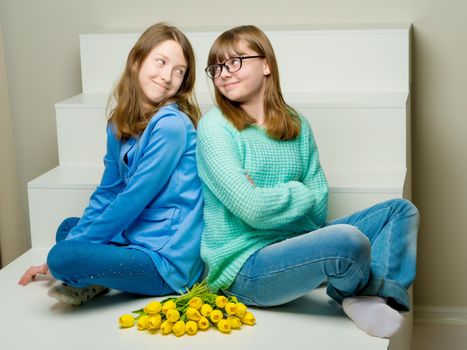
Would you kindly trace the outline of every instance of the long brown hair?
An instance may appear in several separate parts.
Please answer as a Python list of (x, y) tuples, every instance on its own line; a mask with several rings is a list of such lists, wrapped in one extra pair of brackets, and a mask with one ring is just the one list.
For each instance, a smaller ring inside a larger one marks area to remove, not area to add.
[[(216, 39), (211, 48), (208, 57), (207, 66), (221, 62), (227, 58), (238, 55), (238, 48), (242, 42), (250, 49), (254, 51), (259, 55), (264, 56), (270, 68), (270, 73), (267, 77), (265, 89), (264, 104), (265, 119), (264, 125), (268, 135), (275, 139), (282, 140), (288, 140), (296, 138), (299, 135), (301, 123), (297, 113), (293, 108), (286, 104), (281, 91), (278, 66), (272, 45), (266, 35), (258, 27), (251, 25), (246, 25), (233, 28), (223, 33)], [(251, 124), (255, 123), (255, 119), (240, 108), (238, 103), (230, 100), (221, 94), (219, 90), (215, 87), (215, 95), (216, 103), (224, 114), (238, 130), (242, 130)]]
[(177, 28), (164, 23), (157, 23), (146, 30), (139, 38), (129, 53), (123, 74), (114, 90), (113, 95), (117, 104), (110, 113), (109, 122), (113, 123), (116, 129), (117, 138), (124, 139), (140, 135), (144, 130), (153, 114), (169, 101), (165, 100), (154, 106), (153, 110), (148, 112), (144, 112), (143, 105), (144, 95), (139, 83), (138, 76), (142, 63), (154, 47), (168, 40), (173, 40), (180, 44), (187, 64), (187, 68), (184, 77), (183, 81), (177, 93), (168, 100), (175, 102), (184, 113), (186, 113), (196, 127), (198, 121), (200, 117), (200, 111), (194, 95), (195, 75), (195, 56), (191, 45), (186, 36)]

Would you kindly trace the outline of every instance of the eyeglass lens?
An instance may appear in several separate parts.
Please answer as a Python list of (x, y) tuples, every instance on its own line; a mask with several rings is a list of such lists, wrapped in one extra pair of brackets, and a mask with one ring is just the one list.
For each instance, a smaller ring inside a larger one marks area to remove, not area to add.
[(229, 73), (233, 73), (241, 69), (242, 63), (242, 62), (241, 58), (236, 57), (228, 59), (228, 60), (222, 64), (215, 64), (208, 67), (206, 71), (211, 78), (215, 78), (221, 75), (222, 70), (225, 66), (225, 68)]

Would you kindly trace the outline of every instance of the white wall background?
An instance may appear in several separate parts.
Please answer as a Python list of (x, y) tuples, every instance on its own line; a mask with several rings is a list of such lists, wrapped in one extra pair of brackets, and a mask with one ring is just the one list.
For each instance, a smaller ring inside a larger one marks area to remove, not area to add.
[(182, 28), (218, 26), (229, 27), (242, 24), (254, 24), (260, 26), (279, 26), (311, 24), (412, 22), (414, 26), (413, 45), (412, 127), (413, 153), (413, 200), (420, 210), (422, 219), (419, 240), (418, 275), (415, 287), (415, 304), (467, 307), (467, 238), (463, 220), (467, 206), (467, 164), (465, 157), (467, 146), (467, 97), (467, 39), (466, 2), (462, 0), (296, 0), (281, 1), (269, 0), (223, 2), (218, 0), (176, 1), (138, 0), (131, 1), (115, 0), (0, 0), (0, 20), (3, 36), (10, 109), (13, 125), (18, 180), (21, 190), (20, 201), (27, 214), (26, 183), (56, 165), (58, 161), (56, 139), (54, 103), (81, 92), (78, 34), (105, 29), (134, 28), (142, 29), (158, 21), (167, 21)]

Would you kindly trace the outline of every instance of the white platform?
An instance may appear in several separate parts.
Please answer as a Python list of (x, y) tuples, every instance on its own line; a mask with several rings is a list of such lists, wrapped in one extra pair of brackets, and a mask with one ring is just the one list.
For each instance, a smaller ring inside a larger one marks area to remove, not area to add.
[[(29, 198), (32, 247), (49, 247), (55, 242), (55, 230), (64, 218), (72, 216), (79, 217), (86, 206), (90, 196), (99, 182), (103, 170), (103, 166), (69, 165), (63, 165), (55, 168), (35, 179), (29, 183)], [(405, 182), (406, 170), (401, 168), (381, 168), (369, 167), (363, 168), (325, 167), (324, 170), (330, 186), (329, 219), (340, 217), (385, 200), (403, 197), (403, 189), (401, 185)]]
[(0, 320), (0, 348), (5, 350), (42, 349), (60, 350), (107, 349), (117, 350), (140, 349), (200, 350), (215, 349), (229, 350), (248, 349), (262, 349), (281, 350), (285, 349), (354, 350), (382, 350), (388, 347), (388, 340), (368, 336), (359, 330), (343, 313), (338, 305), (325, 296), (323, 287), (285, 306), (267, 310), (251, 309), (256, 317), (257, 325), (252, 327), (243, 326), (241, 330), (225, 335), (214, 329), (199, 333), (194, 336), (185, 336), (178, 338), (173, 335), (163, 336), (157, 331), (155, 335), (133, 329), (118, 329), (118, 316), (143, 307), (147, 303), (158, 298), (141, 298), (113, 291), (79, 307), (68, 306), (56, 302), (45, 294), (53, 282), (45, 276), (25, 287), (17, 285), (17, 281), (25, 269), (31, 265), (43, 263), (47, 250), (36, 248), (24, 254), (1, 271), (1, 287), (0, 309), (2, 313)]

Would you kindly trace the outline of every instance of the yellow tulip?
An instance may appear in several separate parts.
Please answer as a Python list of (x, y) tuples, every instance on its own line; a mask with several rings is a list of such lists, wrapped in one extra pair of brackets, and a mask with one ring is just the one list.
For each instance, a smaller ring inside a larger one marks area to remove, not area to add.
[(225, 305), (225, 310), (227, 314), (232, 315), (234, 315), (237, 311), (237, 304), (229, 302)]
[(159, 314), (155, 315), (153, 315), (148, 318), (146, 322), (147, 328), (147, 329), (152, 330), (156, 330), (156, 329), (160, 328), (162, 322), (161, 315)]
[(198, 320), (198, 328), (202, 330), (205, 330), (209, 328), (210, 326), (210, 324), (207, 318), (203, 316)]
[(217, 296), (215, 300), (215, 303), (218, 308), (224, 308), (227, 303), (228, 303), (228, 299), (224, 296)]
[(203, 304), (200, 311), (201, 311), (201, 314), (206, 317), (209, 317), (212, 311), (212, 309), (211, 305), (207, 304)]
[(203, 302), (201, 298), (199, 297), (193, 297), (189, 302), (189, 306), (195, 309), (200, 309), (203, 304)]
[(231, 327), (227, 320), (225, 319), (221, 319), (217, 324), (218, 329), (222, 332), (225, 333), (230, 333), (231, 329)]
[(228, 324), (234, 329), (239, 329), (241, 326), (241, 321), (238, 317), (232, 316), (228, 316), (227, 319)]
[(191, 320), (187, 322), (185, 326), (186, 333), (190, 335), (194, 335), (196, 334), (198, 330), (198, 326), (197, 322)]
[(242, 303), (237, 303), (237, 310), (235, 314), (235, 316), (242, 317), (246, 314), (247, 310), (247, 307)]
[(256, 321), (255, 317), (254, 316), (251, 312), (246, 312), (244, 316), (241, 318), (241, 322), (244, 324), (250, 325), (254, 325)]
[(216, 323), (220, 321), (223, 317), (223, 313), (219, 310), (213, 310), (210, 315), (210, 318), (212, 322)]
[(167, 320), (166, 320), (162, 323), (161, 328), (161, 330), (162, 334), (166, 335), (172, 332), (173, 327), (173, 323)]
[(178, 337), (183, 335), (185, 332), (186, 327), (184, 321), (177, 321), (174, 325), (172, 330), (174, 334)]
[(176, 309), (169, 309), (166, 314), (167, 320), (173, 323), (179, 320), (180, 316), (180, 314), (178, 310)]
[(137, 325), (138, 330), (145, 330), (147, 327), (147, 321), (149, 318), (149, 316), (147, 315), (143, 315), (138, 318)]
[(186, 311), (186, 315), (189, 320), (198, 321), (201, 317), (201, 315), (197, 309), (191, 307), (187, 307), (189, 308)]
[(144, 312), (151, 315), (160, 313), (162, 308), (161, 303), (157, 301), (150, 303), (144, 307)]
[[(119, 323), (121, 328), (127, 328), (136, 325), (138, 330), (148, 330), (152, 333), (156, 333), (157, 329), (161, 328), (161, 334), (166, 335), (172, 333), (179, 337), (185, 334), (194, 335), (200, 331), (209, 329), (213, 323), (222, 333), (230, 333), (232, 330), (241, 328), (243, 324), (250, 325), (256, 325), (256, 320), (254, 314), (249, 312), (246, 305), (238, 302), (237, 298), (233, 296), (229, 296), (212, 294), (209, 290), (206, 281), (203, 282), (194, 286), (191, 290), (187, 288), (187, 292), (180, 297), (171, 297), (164, 302), (157, 301), (149, 302), (141, 309), (136, 312), (138, 315), (127, 314), (120, 316)], [(202, 302), (206, 299), (206, 303)]]
[(170, 309), (175, 309), (176, 307), (176, 305), (174, 301), (170, 300), (166, 302), (162, 305), (162, 311), (165, 315)]
[(119, 322), (120, 327), (125, 328), (133, 327), (135, 323), (135, 318), (130, 314), (125, 314), (121, 316), (120, 315)]

